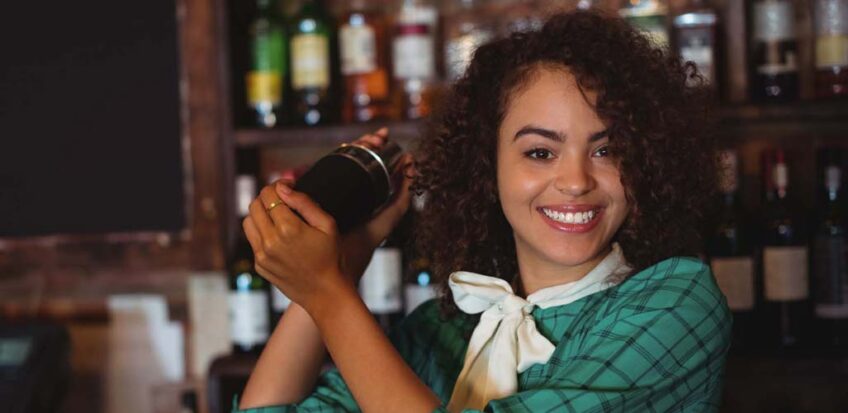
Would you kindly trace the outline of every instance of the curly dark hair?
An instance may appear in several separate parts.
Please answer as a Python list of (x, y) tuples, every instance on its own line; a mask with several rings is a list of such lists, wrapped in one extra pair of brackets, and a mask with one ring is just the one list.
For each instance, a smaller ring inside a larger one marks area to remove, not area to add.
[(457, 312), (446, 281), (452, 271), (465, 270), (496, 276), (517, 285), (518, 268), (513, 233), (500, 207), (496, 178), (496, 156), (498, 131), (513, 92), (527, 82), (538, 65), (566, 68), (574, 76), (581, 90), (597, 92), (595, 110), (608, 127), (610, 153), (617, 159), (630, 210), (628, 216), (612, 240), (619, 243), (629, 264), (636, 272), (671, 256), (696, 254), (700, 249), (706, 207), (714, 203), (718, 182), (718, 155), (711, 133), (708, 110), (712, 99), (694, 65), (682, 62), (679, 56), (653, 45), (648, 38), (621, 19), (596, 12), (576, 11), (552, 16), (539, 31), (516, 33), (479, 47), (464, 75), (451, 87), (426, 139), (420, 143), (413, 191), (427, 194), (427, 203), (416, 225), (416, 241), (420, 253), (430, 259), (435, 280), (439, 285), (443, 315)]

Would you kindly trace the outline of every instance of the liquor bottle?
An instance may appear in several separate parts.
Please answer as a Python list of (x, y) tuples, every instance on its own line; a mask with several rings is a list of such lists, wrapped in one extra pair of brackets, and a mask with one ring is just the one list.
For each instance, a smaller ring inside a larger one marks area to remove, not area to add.
[(756, 0), (752, 7), (752, 20), (753, 25), (752, 48), (754, 52), (752, 59), (754, 72), (752, 76), (752, 95), (754, 99), (769, 102), (796, 100), (799, 94), (799, 84), (797, 42), (793, 5), (791, 0)]
[(401, 0), (401, 5), (395, 21), (392, 43), (392, 54), (394, 86), (393, 91), (393, 106), (399, 109), (404, 119), (419, 119), (429, 114), (431, 97), (436, 77), (436, 40), (438, 13), (432, 0)]
[(771, 343), (782, 352), (797, 352), (803, 348), (805, 336), (805, 330), (809, 321), (809, 299), (808, 254), (807, 239), (802, 223), (788, 197), (788, 168), (781, 148), (764, 152), (763, 160), (766, 194), (762, 240), (762, 264), (764, 289), (763, 322), (771, 332)]
[(814, 290), (814, 304), (818, 341), (825, 352), (842, 349), (843, 353), (848, 347), (848, 282), (848, 260), (846, 260), (846, 229), (845, 210), (846, 206), (842, 183), (842, 150), (835, 148), (822, 148), (818, 154), (820, 176), (824, 183), (819, 200), (817, 224), (814, 240), (812, 275)]
[(544, 18), (541, 10), (543, 6), (540, 1), (532, 0), (498, 0), (495, 10), (499, 17), (500, 23), (498, 30), (500, 35), (507, 36), (512, 33), (521, 32), (527, 32), (541, 29), (544, 23)]
[(704, 0), (692, 0), (686, 10), (676, 16), (673, 21), (675, 36), (676, 49), (683, 60), (693, 62), (704, 79), (705, 86), (717, 92), (718, 44), (718, 16), (715, 10)]
[(668, 7), (665, 0), (631, 0), (624, 3), (623, 7), (619, 9), (619, 15), (626, 19), (633, 26), (645, 32), (645, 33), (656, 47), (665, 48), (669, 46), (669, 37), (667, 19), (668, 11)]
[(444, 42), (444, 57), (448, 81), (452, 82), (462, 77), (477, 47), (491, 40), (495, 35), (495, 27), (488, 15), (481, 12), (484, 0), (449, 0), (445, 6), (445, 13), (443, 34)]
[(301, 124), (314, 125), (325, 123), (332, 120), (331, 83), (331, 30), (332, 24), (320, 0), (305, 0), (291, 22), (289, 32), (290, 36), (289, 45), (291, 64), (291, 98), (294, 121)]
[(376, 249), (373, 256), (360, 281), (360, 293), (365, 304), (376, 318), (383, 329), (387, 332), (400, 321), (403, 316), (402, 291), (402, 251), (395, 243), (388, 240), (383, 245)]
[(347, 122), (364, 122), (388, 116), (389, 84), (386, 55), (386, 22), (381, 10), (365, 0), (355, 0), (348, 4), (349, 8), (345, 12), (338, 32), (340, 48), (341, 70), (344, 81), (344, 96), (342, 104), (342, 121)]
[[(235, 249), (229, 260), (229, 284), (230, 290), (228, 299), (231, 336), (234, 353), (259, 353), (268, 339), (270, 329), (269, 316), (269, 283), (256, 273), (252, 250), (245, 236), (242, 232), (237, 241)], [(240, 218), (244, 219), (249, 213), (249, 206), (256, 194), (256, 183), (252, 175), (239, 175), (236, 181), (236, 200), (237, 210)]]
[(727, 299), (727, 303), (733, 314), (733, 335), (731, 348), (736, 352), (744, 352), (756, 348), (756, 328), (755, 317), (756, 293), (754, 270), (753, 250), (746, 223), (747, 221), (739, 200), (738, 171), (738, 158), (734, 151), (723, 151), (722, 158), (724, 168), (722, 178), (720, 196), (721, 207), (719, 223), (715, 231), (708, 239), (707, 249), (712, 270), (718, 285)]
[(816, 44), (815, 63), (816, 67), (815, 78), (815, 89), (817, 97), (828, 97), (848, 95), (848, 0), (816, 0), (814, 12)]
[(276, 6), (276, 2), (272, 0), (256, 0), (257, 13), (250, 25), (250, 68), (245, 77), (248, 107), (252, 113), (254, 126), (269, 128), (277, 126), (282, 123), (283, 87), (286, 69), (285, 50), (285, 38), (284, 27)]

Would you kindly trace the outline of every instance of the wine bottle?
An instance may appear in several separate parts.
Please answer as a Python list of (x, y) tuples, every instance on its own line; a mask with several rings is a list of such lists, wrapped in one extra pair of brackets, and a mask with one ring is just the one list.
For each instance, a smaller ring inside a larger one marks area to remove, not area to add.
[(762, 234), (762, 261), (764, 292), (764, 322), (771, 332), (769, 340), (781, 352), (794, 353), (803, 349), (806, 327), (809, 320), (809, 306), (808, 247), (803, 224), (788, 196), (788, 169), (783, 150), (776, 149), (765, 152), (763, 159), (764, 173), (766, 180), (766, 200), (764, 208), (764, 222)]
[(291, 98), (294, 121), (301, 124), (310, 125), (324, 124), (331, 120), (332, 109), (331, 94), (331, 29), (332, 25), (320, 0), (305, 0), (291, 22), (289, 31), (291, 58)]
[(753, 60), (754, 70), (752, 83), (753, 91), (752, 96), (758, 100), (770, 102), (797, 100), (799, 92), (799, 83), (797, 41), (794, 17), (794, 10), (791, 0), (756, 0), (752, 6), (753, 30), (753, 47), (754, 53)]
[[(242, 231), (238, 238), (235, 249), (228, 260), (230, 293), (228, 297), (230, 328), (233, 351), (237, 353), (259, 353), (267, 341), (270, 332), (269, 283), (256, 273), (252, 249)], [(249, 206), (256, 195), (256, 183), (254, 177), (249, 175), (239, 175), (236, 181), (236, 204), (239, 217), (243, 219), (249, 214)]]
[(755, 317), (756, 302), (753, 251), (748, 229), (746, 225), (747, 220), (741, 206), (738, 194), (738, 158), (734, 151), (722, 151), (722, 159), (724, 168), (721, 182), (719, 223), (712, 235), (708, 238), (707, 250), (710, 260), (711, 268), (718, 285), (725, 296), (729, 307), (733, 313), (733, 333), (731, 349), (735, 352), (745, 352), (756, 348), (757, 328)]
[(248, 107), (252, 113), (254, 125), (259, 127), (270, 128), (277, 126), (282, 123), (283, 85), (286, 70), (284, 26), (276, 6), (276, 2), (272, 0), (256, 0), (257, 14), (250, 26), (250, 68), (245, 77)]
[(837, 148), (823, 148), (818, 153), (819, 174), (823, 184), (820, 193), (813, 253), (813, 273), (815, 322), (818, 341), (825, 352), (831, 353), (840, 349), (844, 352), (848, 345), (848, 281), (848, 260), (846, 260), (846, 231), (845, 210), (846, 206), (842, 184), (842, 150)]
[(386, 242), (376, 250), (360, 281), (360, 293), (365, 304), (375, 317), (386, 333), (401, 320), (403, 316), (402, 298), (401, 291), (403, 265), (402, 260), (402, 251), (395, 243)]

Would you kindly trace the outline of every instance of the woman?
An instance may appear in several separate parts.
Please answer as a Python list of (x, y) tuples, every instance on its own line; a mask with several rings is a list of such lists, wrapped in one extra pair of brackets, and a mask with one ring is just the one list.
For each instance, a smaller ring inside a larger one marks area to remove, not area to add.
[[(270, 406), (267, 411), (465, 412), (608, 411), (716, 411), (730, 327), (730, 314), (707, 266), (695, 257), (705, 207), (715, 192), (717, 163), (714, 148), (706, 135), (703, 91), (687, 86), (700, 80), (693, 67), (652, 47), (648, 40), (619, 20), (581, 11), (552, 17), (541, 31), (514, 35), (480, 47), (463, 78), (455, 84), (433, 136), (422, 142), (414, 185), (408, 177), (399, 198), (366, 226), (340, 239), (331, 218), (306, 197), (283, 182), (263, 190), (243, 225), (256, 253), (257, 270), (295, 301), (275, 330), (242, 395), (240, 409)], [(358, 296), (354, 285), (372, 252), (407, 208), (411, 189), (428, 193), (428, 200), (417, 236), (424, 251), (432, 258), (443, 297), (421, 305), (386, 339)], [(326, 347), (338, 368), (317, 377)], [(379, 147), (386, 139), (385, 129), (361, 141)], [(309, 224), (301, 222), (290, 210), (297, 210)]]

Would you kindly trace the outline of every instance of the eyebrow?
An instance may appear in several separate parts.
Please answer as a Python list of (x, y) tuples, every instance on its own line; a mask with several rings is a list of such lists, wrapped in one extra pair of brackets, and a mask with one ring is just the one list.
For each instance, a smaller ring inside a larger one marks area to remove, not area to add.
[[(515, 135), (513, 141), (514, 141), (525, 135), (537, 135), (557, 142), (561, 142), (565, 141), (566, 137), (564, 133), (532, 125), (528, 125), (521, 128)], [(589, 138), (590, 143), (600, 140), (609, 135), (609, 129), (605, 129), (591, 135)]]

